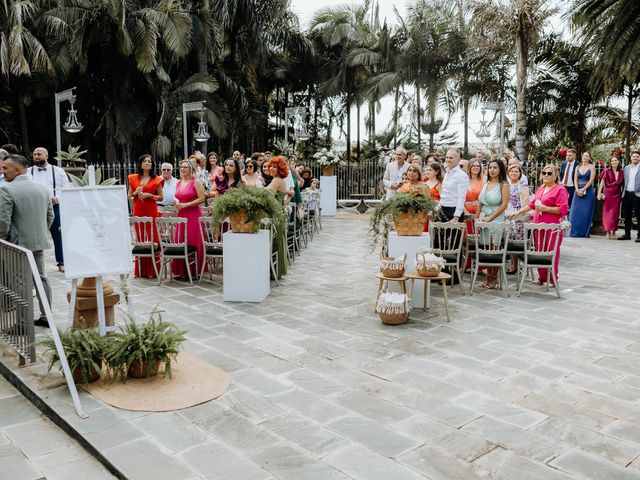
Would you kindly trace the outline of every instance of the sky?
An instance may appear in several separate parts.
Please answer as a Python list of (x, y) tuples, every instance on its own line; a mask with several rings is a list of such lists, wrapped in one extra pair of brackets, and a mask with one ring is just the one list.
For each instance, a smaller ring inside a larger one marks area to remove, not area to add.
[[(325, 7), (334, 7), (338, 5), (360, 5), (361, 1), (343, 0), (291, 0), (292, 10), (298, 14), (302, 27), (307, 29), (315, 11)], [(402, 16), (406, 11), (407, 1), (378, 0), (381, 22), (386, 18), (388, 24), (397, 24), (394, 6)], [(381, 110), (376, 119), (376, 129), (379, 134), (391, 122), (393, 103), (391, 96), (381, 99)], [(473, 134), (480, 129), (480, 123), (482, 119), (480, 108), (470, 111), (469, 117), (469, 141), (471, 145), (480, 146), (482, 141)], [(463, 125), (461, 113), (456, 111), (449, 119), (449, 126), (445, 133), (457, 133), (458, 143), (462, 144), (463, 134)], [(355, 110), (352, 114), (352, 132), (355, 132), (357, 122)], [(515, 117), (514, 113), (507, 112), (506, 114), (513, 122)], [(493, 146), (498, 143), (497, 139), (488, 139)], [(365, 133), (364, 124), (364, 113), (362, 119), (361, 131)], [(493, 112), (487, 112), (486, 119), (491, 119)], [(496, 132), (495, 124), (489, 127), (491, 132)], [(334, 138), (337, 138), (340, 132), (334, 130)], [(405, 92), (409, 93), (413, 90), (408, 87)], [(337, 140), (344, 142), (344, 136)], [(560, 4), (559, 0), (552, 0)], [(552, 23), (558, 21), (553, 18)]]

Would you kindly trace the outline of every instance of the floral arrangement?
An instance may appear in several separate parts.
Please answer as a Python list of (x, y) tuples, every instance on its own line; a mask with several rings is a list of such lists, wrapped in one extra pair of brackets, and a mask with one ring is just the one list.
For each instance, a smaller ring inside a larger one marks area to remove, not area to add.
[(322, 166), (339, 165), (346, 165), (345, 161), (341, 159), (341, 153), (333, 149), (322, 148), (322, 149), (315, 153), (313, 157), (318, 165)]

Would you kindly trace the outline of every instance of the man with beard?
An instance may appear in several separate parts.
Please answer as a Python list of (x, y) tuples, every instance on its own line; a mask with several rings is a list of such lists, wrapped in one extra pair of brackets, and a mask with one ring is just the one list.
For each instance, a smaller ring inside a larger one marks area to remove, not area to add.
[(28, 173), (34, 181), (46, 187), (49, 192), (54, 213), (54, 221), (50, 228), (50, 232), (54, 243), (56, 263), (60, 272), (64, 272), (64, 263), (62, 243), (62, 237), (60, 229), (60, 219), (59, 200), (60, 190), (68, 185), (67, 175), (62, 168), (52, 165), (48, 163), (48, 151), (42, 147), (37, 147), (33, 153), (33, 157), (34, 165), (28, 169)]

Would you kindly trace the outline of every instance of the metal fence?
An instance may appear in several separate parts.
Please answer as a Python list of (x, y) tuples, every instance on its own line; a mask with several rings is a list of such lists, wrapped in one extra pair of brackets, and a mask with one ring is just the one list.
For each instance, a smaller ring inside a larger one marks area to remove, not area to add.
[(26, 360), (33, 363), (36, 359), (33, 298), (33, 281), (28, 254), (28, 250), (0, 239), (0, 338), (9, 344), (19, 355), (20, 364), (24, 365)]

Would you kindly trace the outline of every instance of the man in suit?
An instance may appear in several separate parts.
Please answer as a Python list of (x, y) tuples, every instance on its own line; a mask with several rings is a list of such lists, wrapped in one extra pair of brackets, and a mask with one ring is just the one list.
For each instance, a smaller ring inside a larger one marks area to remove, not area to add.
[(577, 165), (576, 158), (576, 149), (568, 149), (567, 151), (566, 160), (562, 162), (561, 166), (560, 177), (562, 183), (566, 188), (569, 195), (569, 208), (571, 205), (575, 190), (575, 186), (573, 181), (574, 177), (574, 170)]
[(624, 167), (624, 186), (622, 196), (622, 214), (625, 220), (625, 234), (617, 240), (630, 240), (633, 221), (632, 222), (634, 210), (637, 224), (636, 228), (638, 232), (635, 242), (640, 243), (640, 150), (634, 150), (631, 155), (631, 164)]
[[(49, 248), (48, 235), (49, 229), (54, 220), (54, 214), (49, 191), (43, 186), (32, 180), (31, 176), (26, 174), (29, 164), (27, 159), (20, 155), (9, 155), (2, 162), (2, 171), (5, 177), (6, 183), (0, 190), (0, 238), (23, 247), (32, 251), (49, 304), (51, 304), (51, 291), (44, 264), (44, 250)], [(40, 318), (33, 323), (38, 326), (48, 327), (42, 301), (39, 296)]]

